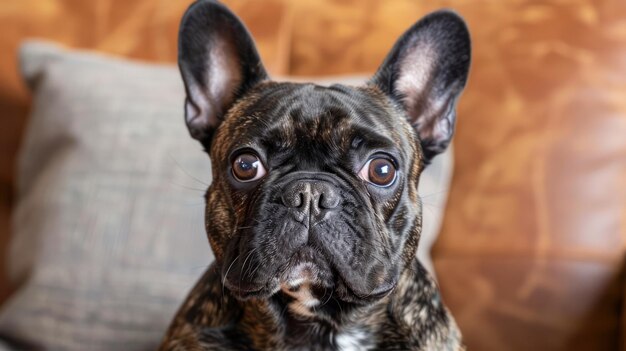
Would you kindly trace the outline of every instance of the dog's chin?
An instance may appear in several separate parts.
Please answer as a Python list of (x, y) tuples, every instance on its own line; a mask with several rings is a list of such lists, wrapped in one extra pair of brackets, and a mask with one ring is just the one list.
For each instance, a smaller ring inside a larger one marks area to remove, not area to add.
[(364, 306), (372, 304), (386, 297), (396, 288), (397, 280), (392, 283), (384, 285), (370, 293), (362, 295), (354, 293), (350, 287), (342, 281), (333, 286), (329, 286), (303, 278), (295, 279), (287, 281), (283, 281), (277, 278), (269, 279), (268, 284), (262, 285), (250, 285), (244, 288), (239, 284), (234, 284), (225, 280), (225, 286), (236, 299), (243, 301), (254, 299), (268, 299), (277, 294), (288, 291), (291, 292), (298, 291), (301, 287), (305, 286), (318, 294), (317, 298), (321, 300), (328, 300), (332, 298), (338, 301), (359, 306)]
[(310, 260), (306, 248), (304, 254), (296, 254), (287, 265), (276, 269), (276, 273), (264, 279), (257, 278), (257, 283), (246, 281), (232, 281), (225, 279), (224, 284), (235, 298), (243, 301), (251, 299), (267, 299), (281, 292), (289, 294), (302, 288), (310, 289), (318, 300), (327, 300), (331, 298), (343, 302), (355, 305), (369, 305), (387, 296), (395, 289), (399, 277), (390, 277), (389, 281), (366, 293), (360, 293), (353, 288), (357, 284), (351, 284), (350, 281), (364, 280), (368, 277), (351, 277), (347, 279), (339, 275), (336, 270), (331, 268), (326, 260)]
[(244, 280), (235, 282), (228, 279), (224, 279), (224, 284), (235, 297), (241, 300), (247, 300), (253, 298), (268, 298), (282, 291), (294, 291), (299, 289), (304, 286), (313, 288), (317, 291), (323, 291), (332, 292), (336, 285), (334, 276), (328, 264), (325, 260), (319, 258), (313, 259), (313, 253), (307, 248), (298, 250), (286, 264), (275, 269), (272, 275), (265, 277), (255, 277), (256, 282), (252, 282)]

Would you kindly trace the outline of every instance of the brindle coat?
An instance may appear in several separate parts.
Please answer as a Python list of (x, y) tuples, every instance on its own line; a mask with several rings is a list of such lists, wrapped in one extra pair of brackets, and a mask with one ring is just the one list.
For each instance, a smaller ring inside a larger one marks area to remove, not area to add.
[[(206, 194), (206, 231), (216, 258), (178, 312), (160, 348), (166, 350), (462, 350), (461, 335), (442, 301), (437, 287), (415, 257), (421, 229), (421, 203), (417, 192), (419, 175), (428, 162), (448, 145), (454, 129), (456, 101), (466, 83), (470, 57), (469, 35), (461, 18), (448, 11), (435, 12), (418, 22), (401, 37), (375, 76), (363, 87), (270, 82), (250, 38), (240, 21), (222, 4), (205, 0), (192, 5), (181, 22), (179, 63), (186, 88), (186, 119), (191, 135), (202, 143), (212, 158), (213, 181)], [(287, 206), (285, 195), (293, 184), (323, 184), (323, 192), (315, 194), (315, 211), (326, 211), (312, 222), (313, 210)], [(363, 179), (359, 171), (374, 156), (392, 160), (397, 177), (387, 186), (380, 187)], [(233, 159), (243, 152), (256, 155), (268, 174), (252, 182), (241, 182), (232, 174)], [(323, 196), (340, 198), (330, 209), (323, 206)], [(304, 274), (301, 284), (291, 285), (294, 275)], [(307, 222), (297, 219), (306, 214)]]

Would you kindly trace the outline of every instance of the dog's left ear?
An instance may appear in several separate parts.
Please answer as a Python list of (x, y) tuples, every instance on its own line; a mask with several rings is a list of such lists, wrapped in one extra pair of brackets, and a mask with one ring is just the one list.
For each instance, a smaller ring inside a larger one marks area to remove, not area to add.
[(215, 0), (198, 0), (189, 7), (180, 24), (178, 63), (186, 89), (185, 112), (186, 123), (192, 137), (200, 141), (208, 152), (213, 135), (227, 112), (237, 99), (244, 95), (251, 88), (268, 77), (252, 39), (244, 25), (227, 7)]
[(401, 36), (375, 75), (368, 84), (374, 84), (402, 106), (419, 137), (426, 164), (436, 155), (445, 150), (453, 135), (456, 114), (455, 109), (457, 100), (467, 81), (471, 53), (469, 32), (462, 18), (453, 12), (445, 10), (429, 14), (415, 24)]

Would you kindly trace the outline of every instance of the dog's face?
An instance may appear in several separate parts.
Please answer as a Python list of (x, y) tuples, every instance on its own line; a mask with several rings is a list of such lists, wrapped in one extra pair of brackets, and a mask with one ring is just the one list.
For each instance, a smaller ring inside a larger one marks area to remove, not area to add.
[(336, 296), (353, 301), (374, 299), (385, 294), (394, 287), (399, 272), (405, 262), (413, 257), (419, 235), (419, 200), (417, 196), (417, 181), (422, 165), (421, 154), (415, 142), (415, 133), (408, 123), (402, 121), (396, 108), (377, 89), (340, 86), (322, 87), (311, 84), (261, 83), (246, 98), (234, 106), (216, 133), (211, 149), (215, 178), (208, 195), (208, 227), (212, 245), (222, 266), (226, 286), (241, 296), (270, 294), (280, 288), (295, 288), (302, 284), (310, 284), (317, 289), (336, 290)]
[(268, 297), (282, 291), (288, 295), (296, 295), (299, 288), (305, 286), (311, 302), (330, 295), (342, 301), (358, 304), (369, 303), (389, 293), (395, 286), (402, 270), (414, 258), (421, 230), (421, 209), (417, 189), (419, 176), (424, 166), (448, 145), (453, 132), (456, 101), (466, 82), (470, 55), (469, 36), (462, 19), (449, 12), (433, 13), (417, 23), (402, 36), (374, 77), (362, 87), (338, 85), (323, 87), (312, 84), (278, 83), (269, 80), (250, 37), (240, 21), (224, 6), (212, 1), (200, 1), (191, 6), (181, 23), (179, 64), (186, 87), (186, 120), (192, 136), (199, 140), (211, 155), (214, 179), (206, 195), (206, 216), (208, 236), (226, 287), (238, 298)]

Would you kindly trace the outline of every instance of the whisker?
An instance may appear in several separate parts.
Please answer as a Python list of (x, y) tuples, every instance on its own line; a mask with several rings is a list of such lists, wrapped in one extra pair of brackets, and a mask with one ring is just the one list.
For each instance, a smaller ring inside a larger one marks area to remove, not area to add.
[[(322, 303), (320, 307), (324, 306), (329, 302), (333, 295), (333, 291), (331, 288), (330, 293), (330, 294), (328, 298), (324, 303)], [(324, 291), (324, 294), (326, 294), (326, 287)]]
[(178, 161), (170, 154), (172, 153), (168, 153), (168, 157), (175, 163), (182, 172), (192, 179), (199, 183), (208, 187), (210, 184), (201, 180), (198, 178), (192, 175), (183, 168)]
[(206, 191), (206, 189), (204, 189), (196, 188), (181, 184), (177, 183), (172, 180), (170, 180), (170, 183), (177, 186), (191, 191), (205, 193)]
[(227, 276), (229, 273), (229, 272), (233, 265), (237, 260), (240, 256), (239, 254), (231, 263), (228, 268), (222, 280), (222, 295), (224, 295), (224, 287)]
[(241, 268), (240, 274), (239, 285), (241, 289), (241, 284), (243, 279), (243, 275), (244, 269), (248, 260), (253, 253), (257, 249), (255, 248), (251, 250), (250, 251), (244, 261)]
[(426, 198), (430, 197), (444, 194), (448, 192), (447, 190), (442, 190), (440, 191), (436, 191), (425, 194), (420, 194), (418, 195), (422, 198)]

